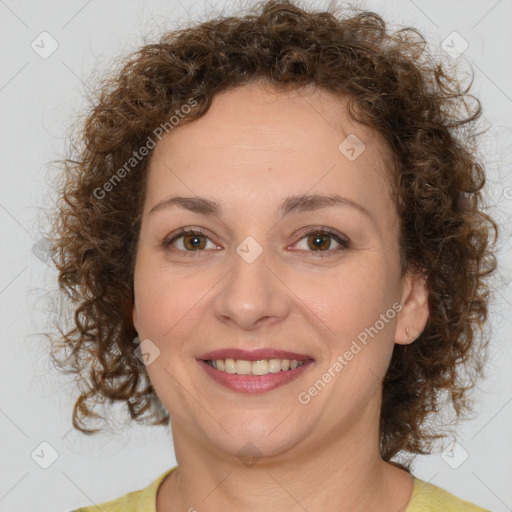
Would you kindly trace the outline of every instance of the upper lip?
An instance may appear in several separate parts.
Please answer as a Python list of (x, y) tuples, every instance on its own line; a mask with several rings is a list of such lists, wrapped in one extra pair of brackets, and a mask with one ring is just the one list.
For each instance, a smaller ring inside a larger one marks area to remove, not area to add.
[(248, 351), (247, 350), (232, 348), (228, 348), (211, 351), (202, 355), (198, 359), (204, 360), (231, 359), (253, 361), (265, 359), (285, 359), (301, 361), (312, 359), (309, 355), (286, 351), (268, 348), (257, 349)]

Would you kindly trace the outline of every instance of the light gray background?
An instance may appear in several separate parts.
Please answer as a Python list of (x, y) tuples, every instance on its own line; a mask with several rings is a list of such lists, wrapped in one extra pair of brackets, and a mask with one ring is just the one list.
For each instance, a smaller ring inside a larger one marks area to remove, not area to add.
[[(169, 432), (163, 427), (131, 427), (114, 434), (89, 438), (73, 430), (70, 419), (76, 391), (67, 378), (50, 370), (45, 339), (36, 333), (44, 331), (52, 314), (44, 303), (45, 294), (56, 289), (56, 274), (33, 247), (41, 240), (45, 228), (37, 217), (49, 203), (51, 169), (49, 162), (62, 156), (70, 125), (83, 106), (88, 77), (109, 67), (110, 60), (148, 41), (155, 40), (162, 30), (178, 26), (191, 19), (204, 20), (213, 12), (231, 13), (240, 4), (210, 0), (211, 8), (205, 3), (194, 5), (186, 1), (28, 1), (0, 0), (0, 34), (1, 48), (0, 91), (1, 122), (0, 153), (1, 184), (0, 193), (0, 316), (1, 324), (0, 391), (1, 470), (0, 487), (0, 512), (58, 512), (105, 501), (145, 486), (176, 462)], [(382, 0), (357, 4), (382, 14), (389, 22), (416, 26), (442, 54), (442, 42), (455, 30), (470, 45), (458, 60), (464, 70), (471, 64), (475, 73), (474, 92), (481, 100), (489, 130), (482, 140), (482, 152), (488, 166), (488, 195), (491, 213), (500, 224), (499, 268), (489, 327), (492, 331), (492, 357), (488, 369), (489, 376), (475, 395), (477, 407), (476, 418), (461, 425), (457, 439), (459, 444), (449, 461), (457, 466), (468, 452), (468, 458), (455, 470), (438, 454), (418, 458), (413, 474), (494, 511), (512, 511), (512, 359), (511, 282), (512, 150), (512, 38), (511, 34), (512, 4), (511, 0), (446, 0), (442, 1), (404, 0), (392, 2)], [(52, 55), (44, 59), (30, 47), (44, 30), (60, 45)], [(47, 441), (59, 455), (46, 470), (34, 461), (49, 462), (50, 450), (40, 443)], [(302, 6), (325, 7), (328, 2), (302, 2)]]

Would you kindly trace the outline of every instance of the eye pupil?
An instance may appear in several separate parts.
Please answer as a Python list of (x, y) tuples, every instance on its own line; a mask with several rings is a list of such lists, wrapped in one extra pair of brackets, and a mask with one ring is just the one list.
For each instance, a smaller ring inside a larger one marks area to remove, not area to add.
[[(313, 246), (317, 249), (321, 249), (326, 248), (327, 250), (330, 246), (329, 236), (327, 236), (319, 234), (314, 234), (316, 235), (312, 235), (313, 241)], [(327, 243), (324, 242), (327, 240)]]
[[(191, 245), (192, 250), (198, 250), (204, 248), (204, 240), (202, 243), (200, 239), (203, 236), (195, 234), (191, 234), (189, 235), (185, 235), (184, 238), (184, 243), (187, 248), (187, 240), (193, 239), (192, 246)], [(195, 245), (198, 244), (200, 245)]]

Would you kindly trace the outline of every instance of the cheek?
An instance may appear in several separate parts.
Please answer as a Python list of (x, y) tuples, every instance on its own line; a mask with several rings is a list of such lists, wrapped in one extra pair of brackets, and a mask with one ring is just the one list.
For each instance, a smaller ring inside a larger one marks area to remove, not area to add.
[(359, 331), (374, 324), (381, 314), (391, 307), (393, 300), (392, 288), (388, 278), (391, 274), (381, 261), (372, 262), (369, 258), (352, 265), (340, 266), (337, 270), (322, 275), (318, 274), (314, 277), (304, 277), (294, 279), (295, 284), (293, 288), (297, 295), (323, 323), (325, 329), (330, 330), (332, 336), (346, 338), (348, 334), (355, 334)]
[(384, 376), (388, 366), (394, 343), (394, 328), (396, 321), (395, 294), (390, 279), (392, 271), (376, 258), (372, 265), (371, 259), (362, 260), (359, 264), (340, 268), (338, 272), (313, 280), (302, 279), (301, 287), (297, 290), (297, 294), (313, 313), (311, 317), (315, 322), (316, 317), (322, 321), (316, 323), (326, 354), (326, 363), (322, 367), (322, 372), (330, 370), (331, 374), (339, 375), (343, 374), (345, 378), (336, 380), (340, 386), (340, 392), (346, 392), (348, 387), (356, 393), (356, 388), (367, 388), (367, 393), (372, 394), (378, 389), (379, 378)]
[(208, 277), (208, 272), (194, 272), (172, 268), (161, 263), (141, 255), (135, 271), (135, 300), (139, 330), (139, 334), (149, 338), (154, 338), (165, 345), (169, 339), (176, 338), (177, 334), (196, 321), (202, 306), (202, 300), (207, 300), (208, 292), (214, 287), (214, 282), (210, 283)]

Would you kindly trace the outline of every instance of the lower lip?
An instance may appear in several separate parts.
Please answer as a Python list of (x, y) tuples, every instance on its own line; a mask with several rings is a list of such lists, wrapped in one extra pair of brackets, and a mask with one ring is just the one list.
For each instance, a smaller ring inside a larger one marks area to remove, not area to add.
[(290, 382), (301, 376), (309, 367), (315, 361), (311, 360), (305, 361), (303, 365), (293, 370), (287, 370), (260, 376), (231, 374), (215, 369), (203, 360), (198, 360), (198, 362), (212, 379), (229, 389), (242, 393), (253, 394), (262, 393), (273, 390)]

